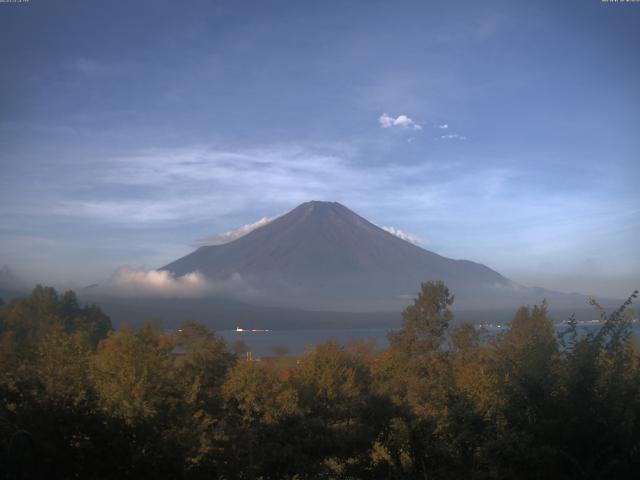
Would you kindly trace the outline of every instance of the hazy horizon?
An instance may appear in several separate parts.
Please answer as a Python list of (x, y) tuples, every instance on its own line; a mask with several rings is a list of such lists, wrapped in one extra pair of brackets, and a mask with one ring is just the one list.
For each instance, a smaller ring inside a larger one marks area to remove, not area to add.
[(443, 256), (480, 262), (519, 284), (623, 299), (640, 285), (640, 256), (636, 248), (640, 224), (640, 91), (640, 62), (634, 48), (640, 39), (640, 5), (595, 1), (541, 2), (401, 2), (189, 2), (139, 1), (131, 5), (86, 1), (31, 2), (0, 5), (0, 255), (0, 267), (6, 265), (26, 281), (79, 287), (107, 279), (124, 267), (157, 269), (221, 235), (279, 215), (308, 200), (337, 201), (382, 227)]

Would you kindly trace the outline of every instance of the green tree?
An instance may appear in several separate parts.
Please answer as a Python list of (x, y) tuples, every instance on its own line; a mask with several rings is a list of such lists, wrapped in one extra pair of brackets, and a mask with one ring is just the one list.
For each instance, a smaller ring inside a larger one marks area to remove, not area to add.
[(389, 335), (390, 347), (382, 353), (375, 370), (378, 391), (390, 398), (395, 406), (393, 417), (381, 440), (378, 452), (380, 469), (386, 463), (386, 476), (397, 478), (421, 478), (433, 475), (441, 477), (451, 474), (454, 478), (465, 474), (467, 466), (473, 462), (473, 453), (478, 441), (481, 418), (474, 407), (471, 393), (460, 388), (457, 376), (463, 368), (456, 364), (456, 355), (469, 357), (479, 341), (473, 328), (465, 327), (454, 330), (449, 341), (449, 350), (445, 349), (448, 331), (453, 315), (450, 309), (454, 299), (443, 282), (425, 282), (415, 302), (404, 310), (402, 329)]
[(111, 329), (111, 323), (109, 317), (103, 313), (101, 309), (94, 305), (80, 307), (74, 292), (69, 291), (60, 296), (54, 288), (37, 285), (28, 297), (15, 299), (1, 309), (0, 314), (1, 318), (0, 327), (5, 331), (14, 331), (16, 344), (20, 350), (33, 348), (41, 338), (45, 336), (50, 328), (62, 328), (66, 333), (83, 335), (86, 342), (94, 347)]
[(180, 393), (173, 414), (173, 425), (168, 433), (181, 451), (185, 461), (184, 468), (194, 474), (208, 470), (217, 471), (223, 450), (225, 418), (222, 386), (228, 371), (236, 362), (235, 354), (230, 353), (224, 340), (205, 326), (195, 322), (184, 322), (173, 340), (173, 368), (170, 380)]
[(554, 471), (557, 459), (553, 445), (555, 437), (562, 391), (560, 380), (560, 353), (552, 322), (547, 312), (547, 305), (544, 301), (541, 306), (521, 307), (516, 313), (507, 332), (493, 341), (495, 351), (492, 362), (496, 380), (495, 408), (492, 423), (496, 428), (493, 441), (488, 444), (485, 456), (493, 461), (496, 469), (501, 469), (501, 475), (516, 475), (523, 471), (524, 478), (535, 478), (547, 471)]
[(42, 394), (51, 402), (66, 406), (73, 407), (93, 401), (89, 376), (89, 366), (90, 352), (77, 336), (73, 336), (58, 328), (51, 328), (45, 337), (39, 342), (36, 357), (34, 364), (35, 372), (42, 387)]
[(558, 430), (558, 447), (565, 469), (573, 475), (588, 478), (632, 478), (640, 466), (640, 371), (639, 358), (631, 332), (631, 317), (626, 315), (627, 309), (638, 295), (635, 291), (621, 307), (609, 315), (594, 301), (592, 303), (600, 313), (604, 323), (597, 333), (580, 337), (574, 335), (575, 340), (565, 349), (562, 375), (565, 398), (562, 413), (562, 424)]
[(184, 417), (181, 413), (184, 406), (183, 386), (176, 382), (173, 351), (176, 340), (170, 335), (162, 334), (148, 323), (138, 330), (124, 327), (109, 333), (108, 337), (100, 343), (91, 363), (91, 377), (97, 396), (97, 403), (100, 413), (109, 419), (109, 423), (118, 426), (118, 435), (126, 439), (127, 450), (122, 453), (125, 458), (126, 476), (133, 477), (177, 478), (185, 471), (185, 450), (190, 446), (182, 446), (176, 432)]
[(389, 338), (392, 348), (404, 350), (411, 354), (436, 351), (441, 347), (444, 341), (449, 324), (453, 318), (450, 308), (454, 301), (454, 296), (450, 294), (448, 287), (442, 281), (422, 283), (420, 293), (413, 303), (402, 312), (403, 320), (402, 328), (397, 332), (392, 333)]
[(298, 453), (298, 449), (295, 440), (305, 435), (301, 427), (297, 392), (273, 366), (257, 361), (240, 361), (229, 373), (223, 387), (227, 410), (227, 430), (232, 440), (226, 445), (226, 457), (230, 459), (228, 475), (237, 478), (251, 478), (278, 479), (291, 478), (297, 473), (307, 469)]
[(126, 326), (115, 332), (111, 332), (106, 339), (101, 342), (93, 359), (91, 373), (101, 407), (110, 414), (121, 418), (130, 423), (159, 415), (170, 398), (175, 397), (176, 390), (170, 376), (172, 360), (170, 353), (173, 345), (163, 343), (161, 335), (149, 325), (145, 325), (141, 330), (136, 331)]
[(349, 351), (332, 340), (318, 346), (300, 360), (300, 364), (293, 370), (291, 380), (298, 391), (300, 406), (304, 419), (306, 430), (313, 433), (310, 439), (304, 438), (299, 439), (299, 443), (307, 458), (311, 458), (337, 476), (362, 475), (362, 471), (369, 466), (369, 456), (375, 441), (387, 420), (385, 404), (376, 394), (373, 387), (373, 380), (366, 359), (354, 351)]

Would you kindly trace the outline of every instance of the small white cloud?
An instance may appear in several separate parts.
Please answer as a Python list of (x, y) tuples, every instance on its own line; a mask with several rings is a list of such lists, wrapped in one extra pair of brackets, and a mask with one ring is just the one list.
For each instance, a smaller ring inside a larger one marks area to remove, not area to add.
[(383, 113), (378, 119), (380, 124), (382, 128), (388, 128), (393, 126), (394, 124), (394, 118), (385, 113)]
[(400, 115), (394, 118), (386, 113), (384, 113), (378, 118), (379, 123), (382, 128), (389, 128), (393, 127), (410, 128), (414, 130), (421, 130), (422, 126), (418, 124), (413, 120), (409, 117), (405, 115)]
[(285, 214), (287, 212), (271, 217), (264, 217), (253, 223), (245, 225), (236, 230), (213, 235), (199, 240), (196, 244), (197, 247), (204, 246), (210, 246), (221, 245), (229, 243), (244, 236), (260, 227), (264, 226)]
[(442, 139), (449, 140), (466, 140), (466, 136), (461, 135), (456, 133), (452, 134), (449, 134), (441, 136)]
[(400, 230), (393, 227), (385, 226), (380, 227), (387, 232), (401, 239), (413, 244), (418, 245), (422, 245), (423, 241), (420, 237), (410, 234), (404, 232)]
[(436, 126), (438, 127), (436, 128), (443, 129), (448, 129), (449, 127), (449, 125), (447, 124), (441, 124)]

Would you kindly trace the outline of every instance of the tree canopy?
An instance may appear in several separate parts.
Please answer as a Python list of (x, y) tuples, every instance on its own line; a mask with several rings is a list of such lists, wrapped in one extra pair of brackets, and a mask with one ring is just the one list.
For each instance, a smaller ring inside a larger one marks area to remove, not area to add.
[(278, 348), (274, 359), (253, 359), (243, 354), (247, 346), (230, 345), (204, 325), (187, 321), (176, 331), (163, 331), (151, 325), (112, 330), (109, 319), (97, 306), (81, 306), (73, 292), (58, 294), (53, 288), (37, 286), (29, 296), (0, 305), (0, 479), (57, 478), (379, 479), (634, 478), (640, 466), (640, 348), (631, 334), (631, 317), (625, 313), (637, 293), (610, 315), (598, 308), (604, 324), (593, 334), (580, 335), (573, 319), (559, 335), (545, 303), (519, 308), (505, 334), (488, 337), (472, 325), (453, 324), (453, 296), (442, 282), (426, 282), (413, 304), (405, 309), (400, 329), (389, 334), (389, 347), (376, 350), (371, 344), (324, 342), (297, 358)]

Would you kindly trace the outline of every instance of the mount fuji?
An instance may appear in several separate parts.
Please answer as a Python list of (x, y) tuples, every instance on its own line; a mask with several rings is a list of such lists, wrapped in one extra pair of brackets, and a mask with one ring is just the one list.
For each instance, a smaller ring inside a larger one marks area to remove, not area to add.
[(161, 268), (177, 277), (197, 272), (216, 285), (235, 285), (237, 298), (267, 305), (331, 311), (399, 311), (416, 295), (422, 281), (443, 280), (456, 296), (456, 306), (464, 308), (479, 308), (512, 307), (527, 303), (538, 302), (545, 298), (562, 301), (575, 300), (574, 296), (537, 288), (521, 287), (487, 266), (467, 260), (457, 260), (444, 257), (397, 237), (336, 202), (310, 201), (230, 242), (220, 245), (203, 246), (191, 253)]

